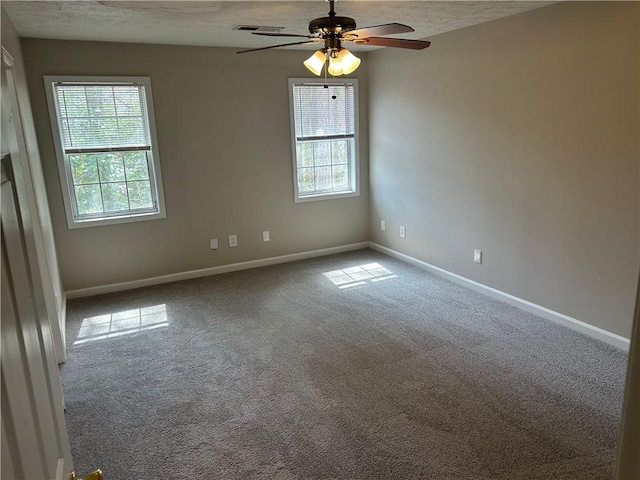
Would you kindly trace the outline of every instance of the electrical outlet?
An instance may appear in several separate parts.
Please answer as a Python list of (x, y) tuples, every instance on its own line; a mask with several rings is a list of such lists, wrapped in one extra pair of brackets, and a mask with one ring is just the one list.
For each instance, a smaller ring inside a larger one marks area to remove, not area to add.
[(480, 264), (482, 263), (482, 251), (477, 249), (475, 249), (474, 252), (474, 262)]
[(237, 247), (238, 243), (237, 242), (237, 235), (229, 235), (229, 247)]
[(406, 227), (404, 226), (400, 226), (400, 237), (402, 238), (406, 238)]
[(269, 231), (263, 231), (262, 234), (263, 242), (269, 242), (270, 240), (270, 235)]
[(217, 250), (219, 247), (219, 243), (217, 238), (215, 239), (211, 239), (210, 242), (210, 249), (213, 250)]
[(385, 220), (381, 220), (380, 223), (380, 230), (382, 231), (386, 231), (386, 224)]

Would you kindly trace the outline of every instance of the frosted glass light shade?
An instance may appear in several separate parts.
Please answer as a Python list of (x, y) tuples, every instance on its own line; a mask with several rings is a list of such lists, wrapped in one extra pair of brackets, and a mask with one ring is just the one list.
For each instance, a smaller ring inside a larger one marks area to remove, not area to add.
[(328, 73), (333, 76), (339, 76), (343, 75), (343, 67), (342, 63), (339, 58), (340, 57), (333, 58), (335, 57), (330, 57), (329, 60)]
[(342, 49), (338, 54), (338, 59), (341, 63), (342, 66), (343, 74), (347, 75), (351, 73), (357, 69), (361, 62), (362, 61), (346, 49)]
[(317, 76), (320, 76), (324, 65), (326, 60), (326, 54), (323, 50), (319, 50), (310, 57), (305, 61), (303, 63), (307, 69), (308, 69)]

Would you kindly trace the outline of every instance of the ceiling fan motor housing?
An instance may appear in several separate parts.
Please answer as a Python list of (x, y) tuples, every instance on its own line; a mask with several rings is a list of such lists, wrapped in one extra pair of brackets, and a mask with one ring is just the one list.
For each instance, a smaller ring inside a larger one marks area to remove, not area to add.
[(349, 17), (335, 16), (331, 16), (329, 17), (322, 17), (312, 20), (309, 24), (309, 33), (318, 35), (322, 38), (326, 38), (339, 37), (341, 33), (356, 29), (356, 23), (354, 19)]

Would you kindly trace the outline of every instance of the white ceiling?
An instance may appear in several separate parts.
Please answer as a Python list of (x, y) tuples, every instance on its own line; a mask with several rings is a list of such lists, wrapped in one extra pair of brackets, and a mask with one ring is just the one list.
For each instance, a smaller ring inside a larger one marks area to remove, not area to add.
[[(308, 34), (307, 25), (311, 19), (327, 15), (329, 4), (321, 0), (271, 1), (246, 1), (238, 0), (216, 1), (1, 1), (21, 37), (189, 45), (252, 48), (297, 41), (295, 38), (275, 39), (253, 35), (249, 32), (232, 30), (239, 24), (284, 27), (282, 33)], [(423, 39), (445, 32), (538, 8), (555, 2), (512, 1), (422, 1), (343, 0), (335, 2), (337, 15), (353, 17), (360, 27), (396, 22), (413, 26), (415, 33), (395, 35), (402, 38)]]

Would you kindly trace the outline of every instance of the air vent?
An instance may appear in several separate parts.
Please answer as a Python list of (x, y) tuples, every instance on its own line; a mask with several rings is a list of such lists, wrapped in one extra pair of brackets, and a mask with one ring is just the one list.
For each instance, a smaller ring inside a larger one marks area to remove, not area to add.
[(254, 31), (272, 33), (278, 33), (286, 27), (263, 26), (247, 25), (239, 25), (233, 28), (234, 30), (245, 31)]

